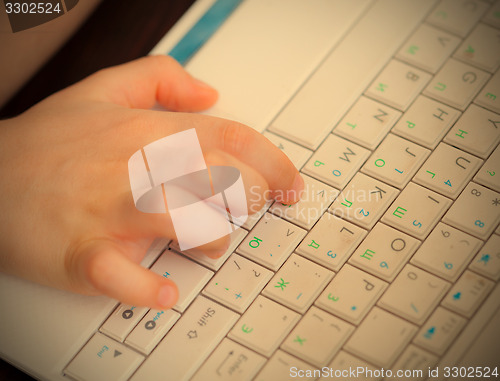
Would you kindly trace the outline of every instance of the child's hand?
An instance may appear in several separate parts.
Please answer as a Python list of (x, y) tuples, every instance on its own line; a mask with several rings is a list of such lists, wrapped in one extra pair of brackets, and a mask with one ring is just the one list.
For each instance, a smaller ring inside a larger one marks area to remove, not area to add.
[[(150, 57), (102, 71), (46, 99), (18, 117), (0, 122), (0, 270), (40, 283), (85, 294), (105, 294), (126, 303), (162, 309), (173, 307), (179, 294), (172, 281), (140, 267), (139, 263), (154, 238), (160, 236), (176, 238), (169, 215), (142, 213), (135, 208), (128, 177), (128, 160), (133, 153), (150, 143), (185, 129), (195, 128), (208, 165), (225, 165), (237, 167), (241, 172), (247, 193), (249, 210), (255, 212), (265, 203), (265, 197), (255, 198), (255, 188), (263, 195), (269, 190), (279, 201), (291, 203), (297, 201), (303, 182), (294, 166), (279, 149), (249, 127), (226, 120), (194, 114), (148, 110), (157, 102), (169, 110), (187, 112), (206, 109), (216, 101), (217, 91), (190, 77), (171, 57)], [(203, 251), (212, 256), (223, 250), (226, 238), (202, 246)], [(248, 197), (253, 186), (252, 197)]]

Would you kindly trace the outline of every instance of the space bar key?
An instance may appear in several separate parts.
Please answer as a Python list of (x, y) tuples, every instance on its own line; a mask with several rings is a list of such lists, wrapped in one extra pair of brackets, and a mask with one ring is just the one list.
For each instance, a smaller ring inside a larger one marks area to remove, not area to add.
[(358, 23), (334, 49), (270, 125), (269, 130), (313, 150), (317, 149), (321, 143), (392, 56), (430, 10), (434, 4), (433, 0), (417, 1), (386, 0), (375, 3)]
[(200, 296), (193, 303), (163, 340), (132, 377), (131, 381), (156, 380), (185, 380), (189, 379), (232, 327), (239, 315), (220, 305), (206, 298)]

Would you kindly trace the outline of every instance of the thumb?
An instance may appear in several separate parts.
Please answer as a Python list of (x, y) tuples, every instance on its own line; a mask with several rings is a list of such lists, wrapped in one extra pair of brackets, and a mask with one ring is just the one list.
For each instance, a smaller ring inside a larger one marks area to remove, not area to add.
[(89, 242), (83, 247), (79, 248), (78, 252), (74, 253), (77, 257), (73, 262), (75, 266), (70, 271), (78, 283), (76, 288), (83, 289), (85, 293), (101, 293), (124, 303), (139, 306), (146, 306), (157, 309), (168, 309), (174, 306), (178, 298), (178, 289), (174, 282), (150, 271), (133, 262), (127, 255), (125, 245), (112, 241), (103, 240)]

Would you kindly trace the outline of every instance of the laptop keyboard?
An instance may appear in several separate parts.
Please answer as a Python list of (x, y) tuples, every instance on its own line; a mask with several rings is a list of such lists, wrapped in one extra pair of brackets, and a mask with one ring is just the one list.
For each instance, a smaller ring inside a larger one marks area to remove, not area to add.
[[(231, 246), (220, 259), (210, 259), (193, 251), (182, 253), (172, 241), (150, 269), (178, 283), (181, 299), (172, 311), (160, 311), (120, 304), (65, 369), (66, 375), (79, 380), (148, 380), (153, 378), (179, 380), (286, 380), (299, 370), (365, 368), (366, 372), (381, 369), (423, 369), (412, 379), (426, 379), (428, 368), (436, 365), (500, 280), (500, 197), (500, 70), (500, 4), (477, 1), (459, 7), (454, 0), (442, 0), (379, 72), (368, 79), (351, 78), (356, 88), (366, 82), (362, 96), (352, 100), (349, 110), (339, 110), (333, 131), (322, 132), (321, 125), (300, 128), (286, 123), (294, 114), (285, 110), (263, 134), (285, 152), (302, 173), (307, 187), (304, 200), (293, 206), (269, 203), (231, 236)], [(346, 65), (347, 59), (332, 63), (327, 59), (301, 91), (307, 95), (326, 69)], [(334, 50), (342, 53), (343, 45), (362, 38), (354, 31)], [(376, 376), (356, 379), (383, 379)]]

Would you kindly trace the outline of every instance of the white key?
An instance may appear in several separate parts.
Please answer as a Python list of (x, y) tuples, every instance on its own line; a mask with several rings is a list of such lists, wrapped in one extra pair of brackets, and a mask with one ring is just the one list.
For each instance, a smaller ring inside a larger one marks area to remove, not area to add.
[(272, 213), (298, 225), (308, 230), (315, 224), (338, 195), (339, 191), (326, 185), (323, 183), (308, 176), (302, 175), (305, 185), (304, 192), (302, 193), (300, 201), (292, 205), (288, 205), (276, 202), (268, 210)]
[(247, 259), (236, 254), (233, 254), (207, 285), (203, 291), (204, 295), (208, 296), (240, 313), (244, 312), (251, 303), (271, 278), (273, 273), (261, 266)]
[(416, 267), (407, 264), (386, 291), (377, 304), (382, 307), (416, 324), (422, 324), (425, 320), (439, 303), (446, 292), (451, 287), (449, 283)]
[(315, 307), (311, 308), (292, 331), (282, 344), (281, 348), (294, 355), (318, 367), (324, 366), (330, 361), (354, 330), (354, 326), (346, 323), (340, 319), (333, 316)]
[(273, 204), (274, 200), (268, 200), (262, 208), (261, 210), (250, 215), (248, 217), (244, 224), (243, 223), (242, 227), (247, 230), (251, 230), (257, 223), (267, 211), (272, 204)]
[(500, 278), (500, 236), (496, 234), (493, 234), (479, 252), (472, 262), (469, 268), (474, 271), (495, 281), (498, 281)]
[(414, 143), (392, 134), (389, 134), (375, 151), (362, 168), (362, 172), (385, 182), (400, 189), (402, 189), (410, 180), (430, 153), (430, 151)]
[(382, 281), (375, 277), (347, 264), (340, 271), (334, 278), (314, 303), (318, 306), (356, 325), (360, 323), (361, 321), (378, 299), (387, 286), (387, 283)]
[(494, 113), (472, 104), (466, 111), (445, 137), (444, 141), (449, 144), (478, 156), (484, 159), (488, 157), (497, 146), (500, 141), (500, 116)]
[(370, 151), (346, 140), (336, 135), (330, 134), (317, 151), (313, 155), (303, 168), (303, 172), (336, 188), (341, 189), (346, 185), (363, 164), (370, 154)]
[(332, 272), (296, 254), (292, 254), (286, 262), (275, 275), (264, 289), (262, 294), (281, 303), (290, 308), (298, 312), (303, 313), (306, 311), (333, 276)]
[(147, 312), (149, 308), (143, 307), (138, 307), (125, 304), (120, 304), (101, 327), (99, 330), (118, 341), (123, 342), (127, 336)]
[(231, 381), (236, 379), (243, 381), (250, 381), (265, 363), (266, 359), (262, 356), (228, 339), (224, 339), (190, 381), (204, 381), (208, 380), (217, 381)]
[(334, 129), (334, 134), (341, 136), (368, 149), (375, 149), (401, 115), (401, 112), (366, 97), (362, 96), (354, 105)]
[(295, 379), (295, 377), (306, 377), (310, 378), (314, 377), (315, 372), (319, 372), (319, 370), (307, 363), (294, 357), (287, 353), (280, 350), (277, 350), (262, 370), (254, 380), (255, 381), (287, 381)]
[(465, 37), (477, 22), (483, 15), (488, 8), (487, 4), (481, 1), (473, 0), (442, 0), (440, 4), (431, 12), (427, 19), (428, 22), (461, 37)]
[(247, 235), (245, 239), (239, 247), (237, 252), (246, 257), (274, 271), (278, 269), (295, 249), (305, 235), (306, 231), (280, 218), (268, 213), (266, 213), (253, 230)]
[(443, 355), (444, 353), (451, 343), (457, 336), (466, 323), (466, 319), (455, 314), (441, 307), (438, 307), (422, 327), (414, 339), (414, 343), (438, 355)]
[(489, 10), (484, 17), (482, 21), (488, 24), (500, 29), (500, 2), (496, 1)]
[(335, 377), (344, 381), (377, 381), (381, 379), (381, 377), (373, 377), (374, 371), (380, 370), (374, 367), (370, 364), (344, 351), (340, 351), (329, 365), (329, 371), (320, 378), (320, 381), (324, 381), (331, 380)]
[[(220, 268), (241, 242), (248, 233), (246, 230), (240, 228), (233, 231), (230, 235), (230, 243), (227, 249), (223, 255), (218, 258), (211, 258), (195, 248), (181, 252), (186, 256), (203, 265), (214, 271), (220, 270)], [(177, 242), (171, 242), (170, 247), (174, 250), (180, 252), (180, 249)]]
[(396, 60), (391, 60), (384, 69), (372, 83), (365, 92), (365, 94), (383, 103), (402, 111), (405, 111), (412, 102), (421, 91), (431, 78), (431, 75), (423, 71)]
[(331, 206), (329, 211), (366, 229), (371, 229), (394, 200), (399, 192), (397, 189), (387, 185), (362, 173), (357, 173), (354, 177), (344, 189)]
[(267, 357), (269, 357), (278, 347), (299, 319), (300, 315), (273, 301), (259, 295), (254, 302), (242, 316), (229, 333), (228, 337), (246, 346)]
[(459, 38), (427, 24), (422, 24), (410, 38), (406, 41), (395, 57), (419, 68), (435, 74), (437, 71), (456, 48), (460, 42)]
[(325, 213), (318, 222), (303, 240), (297, 249), (297, 252), (319, 264), (335, 271), (339, 270), (366, 235), (366, 231), (329, 213)]
[(453, 199), (457, 198), (460, 193), (475, 174), (483, 161), (476, 157), (444, 143), (441, 143), (422, 166), (413, 179), (413, 181), (445, 196)]
[(490, 26), (479, 23), (472, 32), (463, 42), (454, 55), (454, 57), (488, 72), (494, 73), (500, 64), (500, 32), (496, 29)]
[(439, 223), (412, 258), (411, 263), (447, 280), (453, 282), (458, 278), (482, 244), (482, 241), (447, 225)]
[(86, 381), (90, 381), (127, 380), (141, 363), (144, 357), (123, 345), (97, 332), (85, 345), (64, 371), (68, 375), (77, 380)]
[(299, 145), (277, 135), (267, 131), (262, 134), (267, 138), (287, 155), (287, 156), (292, 162), (299, 171), (313, 153), (313, 152)]
[[(497, 71), (484, 87), (479, 93), (474, 101), (475, 103), (480, 105), (498, 114), (500, 114), (500, 77), (500, 71)], [(498, 121), (498, 118), (495, 119)]]
[(468, 105), (491, 76), (487, 73), (454, 59), (449, 59), (431, 81), (424, 91), (423, 94), (449, 105), (462, 111), (466, 109)]
[(419, 239), (425, 238), (435, 226), (451, 204), (451, 200), (418, 185), (410, 182), (389, 208), (383, 217), (381, 221), (401, 230)]
[(485, 162), (474, 178), (474, 181), (480, 184), (490, 188), (500, 193), (500, 145), (498, 145), (491, 155)]
[(438, 357), (419, 348), (414, 345), (410, 344), (405, 350), (392, 367), (393, 373), (399, 370), (407, 371), (411, 371), (411, 377), (405, 377), (405, 380), (418, 381), (427, 379), (428, 374), (428, 369), (434, 367), (438, 360)]
[(126, 344), (139, 351), (147, 355), (149, 354), (175, 323), (179, 319), (180, 314), (172, 310), (150, 310), (141, 321), (129, 335), (125, 341)]
[(442, 302), (443, 306), (468, 318), (472, 317), (474, 313), (485, 299), (492, 289), (495, 283), (485, 278), (470, 271), (465, 271), (458, 281), (453, 286)]
[(500, 194), (482, 186), (471, 182), (465, 189), (443, 218), (443, 222), (458, 228), (481, 239), (485, 240), (497, 227), (500, 221)]
[[(307, 148), (315, 150), (361, 94), (398, 48), (433, 6), (433, 2), (412, 2), (403, 4), (397, 1), (390, 1), (375, 4), (333, 50), (272, 123), (269, 129)], [(384, 22), (383, 28), (379, 23), (383, 18)]]
[(414, 238), (382, 223), (378, 223), (370, 232), (366, 238), (349, 259), (349, 263), (354, 265), (362, 269), (387, 281), (391, 282), (396, 276), (416, 250), (420, 242)]
[(187, 380), (193, 375), (234, 324), (238, 315), (226, 308), (206, 298), (200, 296), (192, 304), (134, 375), (131, 380), (135, 381), (150, 380), (164, 380), (166, 375), (173, 380)]
[(450, 107), (424, 96), (419, 96), (393, 128), (392, 132), (414, 142), (431, 149), (435, 148), (458, 118), (461, 112)]
[(198, 294), (212, 276), (213, 272), (199, 265), (194, 262), (171, 251), (165, 251), (151, 268), (152, 271), (174, 281), (178, 287), (179, 293), (179, 298), (173, 309), (179, 312), (183, 312)]
[(374, 307), (345, 345), (344, 349), (380, 367), (389, 367), (406, 346), (416, 332), (418, 328), (410, 323), (379, 308)]

